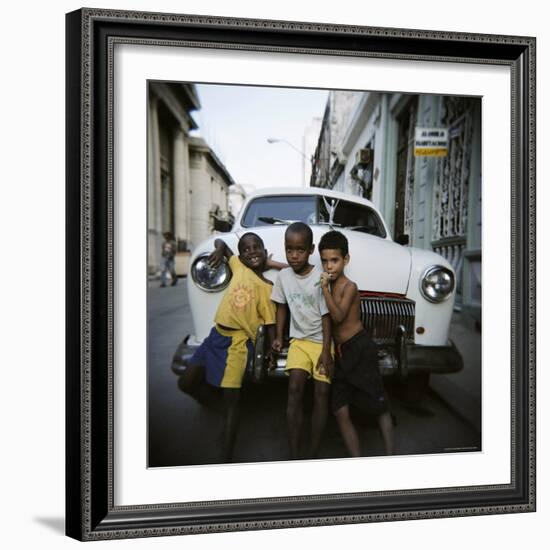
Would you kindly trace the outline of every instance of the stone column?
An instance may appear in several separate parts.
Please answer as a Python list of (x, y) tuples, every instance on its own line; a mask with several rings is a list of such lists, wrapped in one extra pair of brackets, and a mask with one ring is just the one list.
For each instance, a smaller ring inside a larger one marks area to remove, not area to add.
[[(397, 113), (390, 108), (390, 100), (393, 96), (386, 94), (382, 94), (382, 105), (380, 129), (381, 136), (376, 135), (375, 142), (375, 149), (382, 149), (381, 153), (382, 157), (380, 164), (380, 172), (375, 180), (374, 176), (375, 185), (373, 187), (373, 201), (379, 209), (393, 238), (397, 237), (393, 233), (395, 222), (396, 180), (397, 174), (397, 156), (398, 134), (399, 128), (397, 120)], [(378, 190), (377, 194), (374, 193), (376, 187)]]
[(189, 142), (186, 138), (183, 154), (184, 154), (184, 163), (186, 167), (185, 178), (185, 191), (186, 195), (184, 216), (185, 222), (185, 230), (186, 238), (188, 241), (188, 247), (192, 247), (191, 236), (191, 216), (192, 194), (191, 172)]
[(191, 171), (193, 193), (192, 198), (191, 225), (191, 238), (193, 246), (197, 246), (201, 242), (210, 235), (209, 222), (209, 213), (211, 206), (211, 186), (210, 177), (207, 170), (206, 161), (204, 151), (196, 149), (193, 152), (194, 158), (192, 161), (193, 168)]
[(379, 99), (380, 110), (378, 120), (375, 124), (374, 135), (374, 145), (372, 169), (372, 201), (382, 212), (385, 205), (383, 194), (385, 188), (382, 184), (382, 180), (386, 180), (387, 146), (389, 121), (389, 113), (388, 98), (387, 94), (380, 94)]
[(174, 188), (174, 217), (175, 235), (176, 239), (188, 240), (189, 236), (187, 231), (188, 215), (189, 191), (189, 167), (187, 162), (185, 134), (182, 128), (178, 128), (175, 132), (173, 144), (173, 166)]
[(148, 204), (148, 270), (150, 274), (158, 272), (159, 266), (161, 234), (161, 198), (159, 124), (158, 111), (158, 98), (149, 91), (147, 130), (147, 182)]

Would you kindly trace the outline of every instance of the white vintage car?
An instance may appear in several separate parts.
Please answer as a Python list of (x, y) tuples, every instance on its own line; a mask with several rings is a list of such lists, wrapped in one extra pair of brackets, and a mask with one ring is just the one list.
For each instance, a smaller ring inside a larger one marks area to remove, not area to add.
[[(455, 293), (455, 274), (450, 264), (438, 254), (394, 242), (379, 212), (371, 202), (362, 198), (318, 188), (278, 188), (257, 192), (248, 196), (231, 231), (221, 237), (236, 254), (239, 236), (248, 231), (256, 232), (263, 240), (268, 251), (276, 261), (285, 262), (284, 233), (287, 225), (295, 221), (303, 221), (311, 226), (316, 244), (326, 230), (336, 229), (345, 234), (349, 242), (350, 260), (345, 272), (357, 285), (360, 291), (363, 323), (378, 346), (379, 368), (383, 375), (396, 375), (417, 387), (426, 386), (431, 373), (447, 373), (459, 371), (463, 366), (462, 356), (448, 338)], [(209, 333), (220, 299), (231, 278), (231, 270), (226, 262), (214, 270), (205, 262), (213, 250), (217, 233), (198, 245), (192, 256), (188, 290), (194, 333), (186, 337), (175, 352), (172, 368), (176, 374), (181, 374), (184, 360)], [(276, 358), (277, 368), (267, 369), (271, 354), (260, 327), (254, 356), (247, 373), (256, 381), (282, 374), (286, 359), (285, 351)], [(320, 265), (320, 256), (316, 249), (309, 262)], [(273, 281), (277, 276), (277, 271), (271, 270), (264, 274)]]

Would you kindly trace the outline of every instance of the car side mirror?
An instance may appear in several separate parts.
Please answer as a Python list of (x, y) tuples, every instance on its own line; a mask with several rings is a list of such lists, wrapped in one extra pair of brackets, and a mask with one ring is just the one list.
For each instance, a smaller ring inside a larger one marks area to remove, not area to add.
[(230, 232), (232, 229), (232, 225), (233, 224), (228, 221), (219, 219), (214, 219), (214, 228), (216, 231), (225, 232)]
[(395, 240), (395, 242), (401, 245), (403, 245), (405, 246), (409, 244), (409, 235), (405, 234), (400, 234)]

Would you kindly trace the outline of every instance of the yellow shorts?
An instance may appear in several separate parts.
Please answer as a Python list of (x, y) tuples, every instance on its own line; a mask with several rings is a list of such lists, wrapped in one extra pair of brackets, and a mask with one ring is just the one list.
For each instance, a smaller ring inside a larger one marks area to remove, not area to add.
[[(287, 361), (285, 371), (288, 375), (288, 370), (297, 369), (304, 370), (315, 380), (330, 383), (329, 377), (320, 373), (317, 364), (322, 351), (322, 343), (300, 339), (292, 339), (288, 350)], [(333, 354), (331, 349), (331, 356)]]

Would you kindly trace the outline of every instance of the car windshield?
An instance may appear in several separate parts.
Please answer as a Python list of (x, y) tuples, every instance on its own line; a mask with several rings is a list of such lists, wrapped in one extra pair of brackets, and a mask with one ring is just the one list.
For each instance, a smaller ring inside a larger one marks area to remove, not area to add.
[(310, 224), (317, 224), (317, 197), (312, 195), (308, 196), (290, 196), (278, 195), (272, 196), (260, 197), (250, 202), (246, 211), (243, 217), (242, 224), (245, 227), (252, 227), (262, 225), (278, 224), (282, 223), (285, 224), (300, 221)]
[[(310, 224), (328, 224), (330, 218), (327, 206), (322, 196), (308, 195), (304, 196), (296, 195), (276, 195), (260, 197), (250, 202), (243, 216), (241, 223), (242, 227), (251, 227), (265, 225), (289, 224), (296, 221), (300, 221)], [(376, 212), (368, 206), (352, 202), (327, 197), (329, 205), (334, 201), (335, 207), (333, 222), (335, 228), (341, 227), (367, 233), (384, 238), (386, 234), (383, 224)]]
[[(348, 201), (329, 198), (326, 198), (330, 206), (333, 200), (336, 206), (333, 219), (333, 224), (336, 228), (341, 227), (361, 232), (367, 233), (384, 238), (386, 237), (386, 232), (383, 224), (376, 212), (368, 206)], [(319, 199), (319, 223), (329, 223), (329, 213), (325, 202), (321, 196)]]

